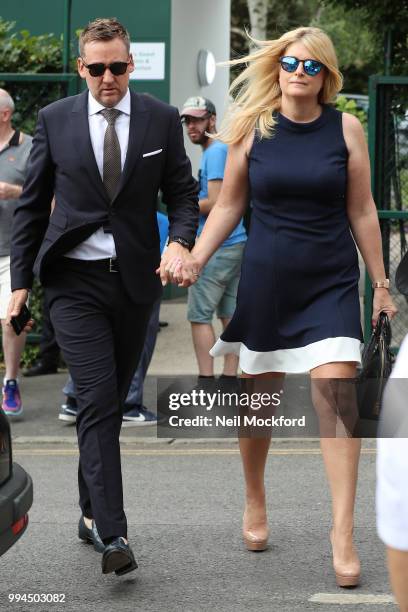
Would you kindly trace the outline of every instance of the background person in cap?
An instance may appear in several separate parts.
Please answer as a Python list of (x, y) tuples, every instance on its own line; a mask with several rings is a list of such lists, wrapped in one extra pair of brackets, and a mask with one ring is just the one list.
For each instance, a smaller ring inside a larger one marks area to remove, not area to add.
[(24, 332), (17, 337), (13, 329), (5, 324), (7, 309), (11, 294), (10, 277), (10, 245), (12, 218), (21, 192), (26, 173), (27, 163), (32, 142), (31, 137), (12, 128), (12, 117), (14, 110), (14, 102), (6, 90), (0, 88), (0, 314), (2, 329), (3, 352), (6, 369), (3, 386), (3, 393), (2, 408), (9, 417), (21, 417), (23, 410), (17, 379), (21, 355), (25, 345), (26, 336)]
[[(189, 288), (187, 317), (191, 324), (193, 341), (199, 369), (199, 381), (201, 385), (207, 381), (211, 382), (214, 378), (214, 360), (208, 353), (216, 340), (212, 322), (215, 311), (225, 330), (235, 310), (237, 290), (239, 281), (242, 256), (246, 239), (246, 232), (241, 219), (236, 227), (208, 262), (196, 283)], [(216, 132), (216, 109), (211, 101), (202, 97), (191, 97), (184, 104), (181, 115), (187, 129), (187, 133), (192, 143), (201, 146), (203, 151), (199, 173), (199, 201), (200, 213), (198, 235), (200, 234), (209, 213), (216, 202), (221, 189), (228, 148), (225, 144), (214, 140), (208, 135)], [(236, 379), (238, 358), (234, 355), (225, 355), (222, 378), (230, 377)]]

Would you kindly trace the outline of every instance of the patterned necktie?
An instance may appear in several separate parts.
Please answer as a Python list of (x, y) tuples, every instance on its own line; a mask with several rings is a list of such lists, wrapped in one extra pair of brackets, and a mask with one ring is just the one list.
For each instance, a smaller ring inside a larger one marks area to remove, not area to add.
[(115, 121), (122, 112), (118, 110), (105, 108), (101, 113), (108, 123), (105, 133), (104, 139), (103, 160), (103, 183), (110, 199), (112, 201), (117, 191), (121, 175), (121, 152), (120, 145), (115, 128)]

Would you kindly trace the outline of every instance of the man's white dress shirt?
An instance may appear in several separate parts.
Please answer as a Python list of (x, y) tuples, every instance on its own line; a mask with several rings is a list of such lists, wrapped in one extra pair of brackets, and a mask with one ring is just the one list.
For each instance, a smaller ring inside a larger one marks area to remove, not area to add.
[[(94, 260), (115, 257), (116, 252), (113, 234), (105, 233), (102, 226), (88, 238), (76, 247), (65, 254), (66, 257), (85, 260)], [(90, 91), (88, 97), (88, 117), (90, 137), (95, 158), (101, 178), (103, 178), (103, 162), (104, 140), (105, 132), (108, 124), (106, 120), (100, 112), (105, 107), (95, 100)], [(129, 88), (126, 94), (114, 108), (120, 110), (121, 113), (116, 120), (115, 127), (119, 142), (121, 151), (121, 167), (123, 172), (128, 146), (131, 102)]]

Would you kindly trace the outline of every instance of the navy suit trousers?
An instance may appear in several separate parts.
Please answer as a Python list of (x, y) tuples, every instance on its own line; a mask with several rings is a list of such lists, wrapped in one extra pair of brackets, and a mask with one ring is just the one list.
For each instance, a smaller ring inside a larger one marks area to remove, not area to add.
[(152, 304), (134, 304), (125, 291), (120, 273), (110, 272), (107, 260), (89, 261), (76, 260), (62, 257), (48, 274), (44, 283), (57, 340), (76, 386), (78, 407), (77, 430), (80, 455), (78, 475), (79, 483), (80, 506), (84, 515), (95, 520), (101, 539), (117, 536), (127, 537), (127, 523), (124, 511), (119, 438), (122, 420), (122, 408), (143, 347)]

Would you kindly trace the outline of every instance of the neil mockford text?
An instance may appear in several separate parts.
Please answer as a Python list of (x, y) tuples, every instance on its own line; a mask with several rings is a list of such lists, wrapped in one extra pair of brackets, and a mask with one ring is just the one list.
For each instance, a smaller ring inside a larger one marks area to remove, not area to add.
[[(181, 408), (198, 407), (210, 411), (216, 408), (223, 408), (227, 407), (244, 408), (254, 411), (267, 408), (280, 406), (282, 391), (278, 393), (227, 393), (219, 391), (212, 393), (207, 392), (201, 389), (183, 393), (171, 393), (168, 398), (169, 409), (176, 412)], [(278, 417), (272, 416), (260, 416), (256, 414), (237, 414), (233, 416), (217, 415), (213, 418), (205, 415), (182, 417), (175, 415), (170, 416), (168, 420), (169, 425), (173, 427), (242, 427), (305, 427), (305, 416), (298, 418), (287, 418), (282, 415)]]

